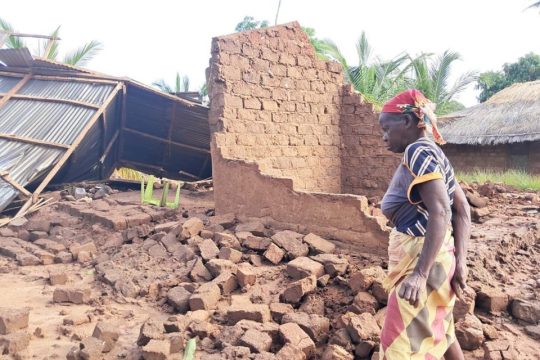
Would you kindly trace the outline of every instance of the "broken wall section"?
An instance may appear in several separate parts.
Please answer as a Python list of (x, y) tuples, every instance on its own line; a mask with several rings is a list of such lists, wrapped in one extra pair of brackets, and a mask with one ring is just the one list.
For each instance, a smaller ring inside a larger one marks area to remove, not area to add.
[[(371, 105), (364, 102), (359, 95), (343, 85), (343, 77), (340, 64), (319, 60), (306, 35), (297, 23), (235, 34), (214, 39), (208, 76), (209, 92), (211, 103), (209, 117), (212, 134), (212, 156), (216, 209), (218, 213), (232, 212), (238, 215), (270, 218), (283, 225), (301, 232), (312, 231), (327, 237), (345, 241), (360, 250), (381, 253), (386, 251), (387, 236), (384, 218), (373, 217), (365, 196), (339, 195), (344, 191), (362, 193), (366, 189), (382, 191), (387, 182), (371, 176), (382, 171), (374, 167), (365, 172), (367, 179), (375, 179), (376, 187), (357, 179), (363, 166), (382, 165), (368, 156), (369, 149), (357, 155), (353, 152), (365, 145), (383, 155), (381, 136), (375, 129), (377, 121)], [(370, 122), (370, 134), (354, 133), (352, 129), (359, 129)], [(366, 137), (361, 142), (357, 137)]]
[(302, 190), (341, 193), (340, 127), (340, 89), (343, 79), (340, 65), (317, 59), (306, 34), (297, 26), (285, 26), (235, 34), (214, 40), (210, 87), (211, 104), (210, 125), (215, 134), (215, 141), (225, 158), (256, 161), (264, 174), (292, 179), (296, 190)]

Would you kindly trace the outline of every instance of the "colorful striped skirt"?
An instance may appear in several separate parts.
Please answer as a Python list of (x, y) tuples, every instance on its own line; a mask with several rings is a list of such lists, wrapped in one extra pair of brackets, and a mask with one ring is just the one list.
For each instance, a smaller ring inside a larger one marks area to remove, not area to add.
[(381, 334), (380, 355), (380, 360), (403, 360), (415, 359), (430, 360), (442, 359), (449, 346), (455, 341), (453, 310), (455, 299), (455, 295), (451, 287), (451, 281), (455, 268), (454, 241), (449, 230), (443, 244), (436, 258), (428, 277), (426, 291), (422, 292), (416, 308), (397, 295), (402, 279), (412, 273), (418, 261), (424, 242), (424, 237), (415, 237), (401, 233), (394, 229), (390, 235), (389, 248), (389, 264), (388, 275), (383, 284), (389, 295), (386, 316)]

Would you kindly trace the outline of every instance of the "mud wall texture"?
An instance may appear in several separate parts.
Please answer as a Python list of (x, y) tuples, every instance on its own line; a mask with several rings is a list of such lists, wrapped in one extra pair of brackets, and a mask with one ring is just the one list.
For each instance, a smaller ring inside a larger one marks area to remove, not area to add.
[(371, 240), (363, 236), (361, 248), (378, 249), (386, 240), (382, 222), (372, 216), (365, 196), (381, 196), (400, 158), (385, 151), (374, 108), (344, 82), (341, 65), (318, 58), (306, 35), (297, 22), (285, 25), (234, 34), (213, 39), (211, 60), (207, 75), (211, 103), (209, 117), (212, 136), (212, 151), (216, 209), (219, 213), (234, 212), (239, 215), (262, 217), (267, 216), (286, 224), (303, 224), (309, 232), (319, 228), (327, 229), (326, 234), (336, 234), (334, 238), (357, 242), (359, 234), (370, 235)]
[(463, 145), (456, 145), (448, 144), (443, 147), (444, 151), (457, 171), (491, 170), (492, 171), (503, 171), (515, 169), (526, 171), (532, 174), (540, 174), (540, 142), (529, 142), (489, 146)]

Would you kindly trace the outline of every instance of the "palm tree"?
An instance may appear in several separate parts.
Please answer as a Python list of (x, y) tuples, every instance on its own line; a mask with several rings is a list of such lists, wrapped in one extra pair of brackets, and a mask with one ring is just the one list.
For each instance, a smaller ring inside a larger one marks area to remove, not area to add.
[(373, 47), (370, 45), (365, 32), (362, 32), (356, 46), (358, 58), (358, 65), (350, 66), (336, 44), (329, 40), (326, 41), (321, 45), (322, 51), (327, 57), (340, 63), (343, 68), (345, 79), (353, 85), (355, 89), (361, 93), (371, 102), (380, 107), (384, 102), (397, 93), (407, 87), (406, 74), (410, 66), (407, 62), (409, 58), (407, 54), (400, 54), (389, 60), (383, 60), (378, 57), (373, 57)]
[[(100, 42), (93, 40), (65, 55), (62, 61), (63, 63), (75, 66), (84, 66), (92, 59), (93, 59), (102, 48), (102, 44)], [(60, 25), (51, 34), (48, 40), (40, 45), (34, 53), (35, 56), (51, 60), (58, 60), (59, 50), (58, 44)], [(6, 48), (13, 48), (13, 49), (26, 47), (25, 42), (19, 37), (10, 35), (5, 42)], [(0, 18), (0, 32), (11, 34), (15, 33), (13, 26), (6, 21)]]
[(453, 63), (462, 59), (459, 53), (448, 50), (433, 60), (433, 56), (429, 54), (425, 54), (414, 59), (410, 58), (412, 66), (412, 75), (410, 81), (410, 86), (418, 89), (423, 92), (426, 97), (437, 104), (436, 114), (445, 114), (456, 110), (463, 106), (454, 100), (458, 94), (465, 90), (467, 86), (477, 80), (477, 73), (469, 71), (463, 74), (450, 86), (449, 81)]
[(171, 94), (182, 92), (189, 92), (190, 81), (188, 76), (181, 77), (177, 71), (174, 87), (170, 86), (165, 80), (161, 79), (151, 83), (162, 91)]

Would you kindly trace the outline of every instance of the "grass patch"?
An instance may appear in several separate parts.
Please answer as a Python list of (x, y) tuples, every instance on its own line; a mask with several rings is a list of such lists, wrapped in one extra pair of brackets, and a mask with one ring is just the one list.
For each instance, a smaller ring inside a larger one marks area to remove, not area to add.
[(522, 171), (516, 170), (512, 170), (504, 172), (497, 172), (486, 170), (478, 170), (471, 172), (457, 172), (456, 175), (457, 179), (469, 183), (475, 182), (479, 184), (483, 184), (487, 182), (505, 184), (520, 190), (525, 190), (540, 191), (540, 175), (532, 175)]

